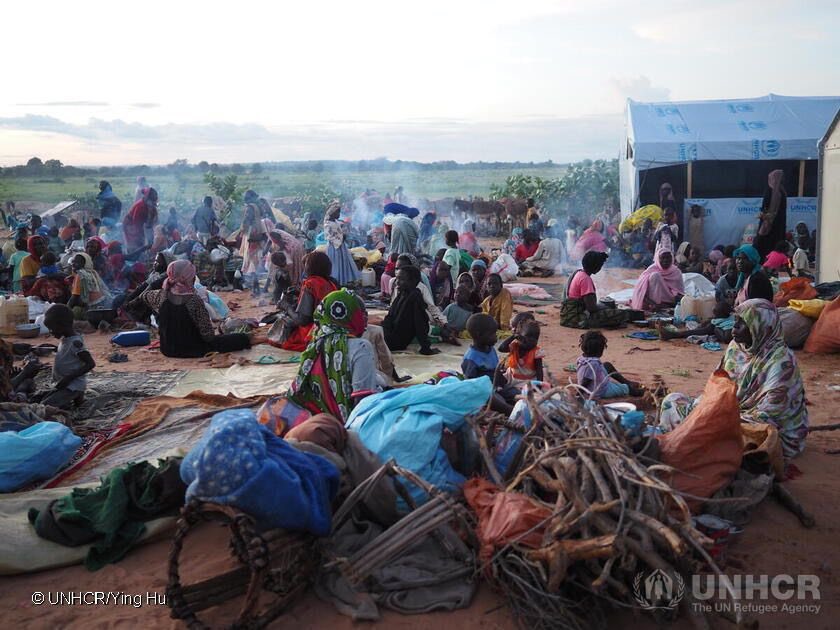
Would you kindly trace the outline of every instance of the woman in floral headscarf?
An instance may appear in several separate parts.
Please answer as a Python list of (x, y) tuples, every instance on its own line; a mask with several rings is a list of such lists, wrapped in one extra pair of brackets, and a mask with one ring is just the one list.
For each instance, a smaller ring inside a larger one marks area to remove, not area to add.
[(361, 338), (367, 325), (367, 315), (363, 302), (353, 293), (343, 289), (329, 294), (318, 307), (314, 316), (316, 328), (311, 342), (301, 356), (301, 366), (288, 397), (295, 403), (313, 413), (328, 413), (343, 421), (347, 419), (354, 404), (353, 394), (364, 391), (375, 391), (380, 388), (377, 378), (376, 359), (372, 345), (365, 339)]
[[(770, 424), (778, 430), (785, 459), (789, 459), (799, 454), (803, 449), (809, 426), (808, 411), (806, 407), (804, 386), (795, 355), (786, 345), (777, 309), (771, 302), (763, 299), (749, 299), (735, 309), (736, 321), (733, 330), (733, 340), (728, 346), (723, 361), (723, 367), (737, 384), (737, 394), (742, 422)], [(687, 417), (697, 401), (683, 394), (669, 394), (663, 401), (659, 424), (666, 429), (674, 427)]]

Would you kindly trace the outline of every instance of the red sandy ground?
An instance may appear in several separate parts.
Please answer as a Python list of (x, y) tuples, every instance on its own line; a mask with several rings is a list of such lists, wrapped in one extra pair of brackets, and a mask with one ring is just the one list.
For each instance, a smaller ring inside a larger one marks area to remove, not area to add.
[[(803, 475), (785, 485), (817, 519), (817, 526), (809, 531), (801, 527), (797, 519), (772, 500), (765, 501), (756, 511), (745, 532), (729, 545), (729, 573), (775, 574), (815, 574), (821, 578), (821, 611), (816, 615), (763, 614), (758, 617), (762, 628), (838, 628), (835, 615), (840, 614), (840, 589), (832, 572), (840, 569), (840, 546), (837, 542), (840, 513), (840, 487), (833, 472), (838, 466), (838, 457), (824, 453), (827, 449), (840, 448), (840, 432), (817, 432), (809, 437), (805, 454), (795, 461)], [(93, 574), (78, 566), (0, 580), (0, 610), (9, 627), (115, 628), (120, 627), (177, 627), (166, 606), (144, 605), (138, 608), (123, 606), (33, 606), (29, 600), (34, 591), (118, 591), (131, 594), (153, 591), (162, 594), (165, 590), (169, 540), (161, 540), (134, 550), (121, 562)], [(605, 356), (623, 372), (646, 383), (656, 374), (662, 375), (671, 390), (698, 395), (722, 356), (679, 341), (666, 343), (632, 340), (623, 336), (627, 331), (607, 331), (609, 346)], [(517, 626), (500, 597), (484, 584), (468, 610), (411, 617), (385, 612), (381, 623), (390, 628), (428, 628), (434, 623), (446, 628), (512, 628)], [(840, 384), (840, 361), (837, 356), (797, 354), (805, 381), (812, 426), (840, 421), (840, 392), (828, 387)], [(227, 531), (213, 526), (203, 526), (187, 542), (185, 582), (216, 574), (227, 562)], [(569, 376), (562, 369), (577, 358), (579, 332), (558, 325), (559, 310), (553, 305), (542, 308), (537, 318), (545, 323), (540, 344), (548, 354), (547, 363), (554, 377), (565, 381)], [(107, 364), (109, 334), (90, 333), (86, 339), (102, 369), (134, 371), (207, 367), (194, 361), (164, 359), (159, 353), (137, 348), (125, 349), (131, 360), (124, 364)], [(352, 628), (353, 623), (310, 593), (272, 624), (272, 628)], [(631, 274), (607, 271), (595, 278), (600, 294), (624, 287), (618, 280)], [(612, 615), (613, 625), (654, 626), (647, 618), (624, 613)], [(232, 621), (237, 608), (229, 605), (212, 611), (213, 626)], [(240, 301), (244, 307), (239, 313), (254, 315), (266, 310), (252, 307), (246, 294), (225, 294), (226, 299)], [(633, 346), (661, 349), (655, 352), (627, 353)], [(731, 625), (719, 618), (713, 621), (715, 627), (725, 628)], [(533, 282), (555, 284), (563, 280), (554, 278)], [(689, 622), (682, 620), (677, 625), (687, 627)]]

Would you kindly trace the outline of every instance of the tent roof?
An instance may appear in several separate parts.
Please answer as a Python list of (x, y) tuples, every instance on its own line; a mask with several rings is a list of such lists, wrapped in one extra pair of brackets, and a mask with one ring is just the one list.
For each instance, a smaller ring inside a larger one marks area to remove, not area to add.
[(57, 215), (78, 203), (76, 200), (71, 200), (58, 203), (58, 204), (41, 214), (41, 218), (46, 218)]
[(698, 160), (785, 160), (817, 159), (819, 142), (840, 107), (840, 97), (793, 97), (771, 94), (763, 97), (743, 99), (653, 103), (643, 103), (628, 99), (626, 112), (627, 136), (633, 148), (633, 163), (639, 169)]

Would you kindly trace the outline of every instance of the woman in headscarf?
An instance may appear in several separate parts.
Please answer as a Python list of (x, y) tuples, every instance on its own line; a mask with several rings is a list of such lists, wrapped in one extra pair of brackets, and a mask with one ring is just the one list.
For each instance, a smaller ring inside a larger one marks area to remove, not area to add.
[(157, 222), (157, 215), (158, 193), (154, 188), (147, 188), (143, 190), (143, 196), (135, 202), (123, 220), (123, 228), (126, 248), (130, 252), (143, 248), (146, 242), (146, 230), (152, 228)]
[(103, 252), (107, 247), (106, 243), (101, 237), (95, 236), (88, 239), (85, 245), (85, 250), (93, 262), (93, 267), (107, 283), (111, 280), (107, 268), (107, 259)]
[(240, 251), (243, 261), (241, 272), (243, 277), (243, 284), (255, 294), (259, 294), (260, 290), (257, 276), (268, 239), (266, 227), (260, 215), (260, 210), (257, 203), (259, 198), (255, 191), (248, 189), (244, 197), (245, 207), (243, 219), (240, 229), (240, 236), (241, 240)]
[(107, 286), (94, 268), (92, 260), (87, 253), (79, 253), (73, 258), (72, 263), (74, 274), (70, 298), (67, 305), (73, 310), (75, 319), (84, 319), (87, 311), (91, 309), (106, 309), (111, 307), (113, 298)]
[(150, 252), (154, 255), (168, 248), (170, 244), (165, 232), (163, 225), (155, 225), (153, 232), (154, 238), (150, 250)]
[(269, 343), (287, 350), (299, 352), (305, 349), (309, 343), (314, 321), (314, 315), (317, 308), (326, 296), (338, 289), (337, 283), (331, 276), (332, 265), (328, 256), (322, 252), (314, 251), (306, 255), (304, 262), (304, 272), (306, 277), (301, 286), (299, 298), (295, 310), (286, 313), (282, 318), (277, 320), (268, 334)]
[(154, 263), (151, 271), (143, 282), (136, 286), (126, 297), (124, 301), (126, 311), (137, 321), (149, 321), (152, 312), (147, 305), (138, 299), (146, 290), (160, 290), (167, 277), (167, 271), (168, 267), (175, 259), (173, 254), (168, 251), (164, 251), (158, 253), (154, 260)]
[(643, 272), (634, 288), (631, 304), (632, 308), (638, 310), (653, 310), (664, 307), (673, 307), (681, 298), (685, 292), (682, 273), (673, 261), (673, 255), (670, 250), (658, 246), (654, 256), (654, 263)]
[(453, 299), (454, 289), (451, 277), (451, 270), (448, 264), (442, 260), (437, 260), (433, 266), (429, 278), (430, 287), (434, 303), (441, 310), (445, 309)]
[(41, 257), (47, 250), (47, 245), (44, 238), (37, 236), (30, 236), (27, 241), (27, 248), (29, 255), (22, 260), (20, 264), (20, 277), (21, 287), (23, 291), (30, 290), (35, 283), (41, 264)]
[(571, 259), (575, 261), (581, 261), (586, 252), (591, 251), (602, 253), (606, 253), (608, 248), (606, 240), (604, 222), (597, 218), (581, 235), (576, 241), (571, 254)]
[(107, 251), (108, 255), (107, 259), (106, 274), (103, 279), (107, 278), (106, 283), (113, 288), (121, 290), (126, 288), (127, 284), (127, 280), (125, 276), (125, 271), (126, 257), (123, 252), (122, 245), (119, 241), (112, 241), (108, 246)]
[(478, 259), (471, 264), (470, 268), (469, 275), (473, 281), (473, 289), (471, 292), (471, 303), (478, 308), (487, 296), (487, 285), (489, 276), (486, 263), (482, 260)]
[(372, 344), (362, 337), (367, 324), (367, 314), (363, 303), (355, 294), (343, 289), (329, 293), (314, 312), (315, 327), (312, 339), (301, 356), (301, 364), (296, 378), (292, 384), (288, 399), (312, 413), (328, 413), (343, 421), (347, 419), (355, 403), (354, 393), (378, 391), (380, 387), (377, 377), (376, 360)]
[(167, 275), (161, 290), (150, 290), (143, 293), (140, 299), (157, 314), (160, 337), (160, 351), (164, 356), (179, 358), (200, 358), (212, 352), (224, 353), (251, 348), (252, 341), (248, 335), (240, 333), (216, 335), (210, 317), (203, 301), (196, 292), (195, 286), (196, 270), (192, 263), (186, 260), (179, 260), (170, 264), (167, 269)]
[(608, 328), (622, 326), (626, 321), (625, 312), (602, 303), (598, 301), (595, 285), (591, 277), (600, 271), (608, 258), (607, 253), (590, 251), (584, 254), (581, 268), (572, 273), (565, 287), (560, 316), (561, 325), (573, 328)]
[[(731, 341), (723, 358), (723, 367), (737, 384), (737, 394), (742, 422), (758, 424), (770, 424), (778, 430), (785, 460), (797, 456), (804, 448), (809, 422), (803, 382), (795, 355), (786, 345), (778, 311), (772, 303), (763, 299), (749, 299), (735, 309), (736, 320)], [(673, 393), (663, 400), (660, 421), (663, 428), (671, 429), (687, 417), (698, 401), (683, 394)]]
[(481, 248), (477, 238), (476, 232), (475, 221), (471, 219), (468, 219), (463, 222), (461, 234), (459, 236), (459, 247), (475, 259), (481, 255)]
[(676, 201), (673, 192), (672, 184), (665, 182), (660, 186), (659, 193), (659, 207), (664, 211), (669, 208), (676, 209)]
[(522, 227), (517, 227), (512, 230), (511, 237), (505, 241), (502, 247), (503, 253), (514, 256), (517, 248), (523, 242), (524, 231)]
[(269, 253), (280, 252), (285, 253), (287, 262), (287, 270), (293, 285), (299, 285), (304, 269), (304, 259), (306, 255), (306, 251), (304, 245), (300, 240), (281, 228), (270, 232), (269, 235), (272, 245), (271, 249)]
[(674, 257), (676, 263), (678, 267), (682, 268), (688, 264), (689, 255), (690, 249), (690, 243), (687, 241), (683, 241), (679, 246)]
[(767, 256), (779, 242), (785, 240), (786, 224), (786, 204), (787, 198), (783, 183), (784, 173), (780, 168), (769, 173), (768, 178), (768, 187), (763, 197), (758, 230), (753, 245), (758, 251), (763, 261)]
[(327, 209), (325, 214), (324, 231), (328, 244), (327, 253), (332, 265), (332, 273), (340, 286), (346, 286), (356, 284), (360, 278), (360, 272), (345, 242), (346, 238), (345, 229), (339, 221), (341, 210), (340, 202), (334, 201)]
[(722, 262), (725, 257), (722, 248), (718, 249), (717, 247), (708, 253), (708, 259), (712, 267), (710, 278), (713, 282), (717, 282), (720, 277), (722, 269)]
[(429, 244), (435, 235), (435, 230), (434, 226), (438, 216), (434, 210), (429, 210), (423, 217), (421, 221), (417, 245), (418, 249), (425, 252)]
[(764, 272), (761, 262), (760, 254), (756, 248), (750, 245), (743, 245), (734, 251), (735, 262), (739, 274), (736, 287), (737, 294), (735, 301), (735, 307), (750, 299), (764, 299), (772, 302), (774, 294), (771, 281)]
[(419, 232), (417, 226), (414, 221), (406, 216), (398, 214), (388, 214), (383, 218), (386, 234), (389, 238), (390, 244), (389, 253), (408, 254), (415, 255), (417, 248), (417, 244)]

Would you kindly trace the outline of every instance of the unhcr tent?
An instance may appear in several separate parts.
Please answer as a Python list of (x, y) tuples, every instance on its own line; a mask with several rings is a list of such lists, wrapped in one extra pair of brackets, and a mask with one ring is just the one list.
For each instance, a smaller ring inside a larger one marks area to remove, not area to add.
[(817, 281), (822, 282), (840, 281), (840, 248), (836, 242), (840, 233), (840, 111), (834, 118), (819, 146), (819, 178), (817, 228), (818, 232), (817, 251)]
[(693, 203), (705, 208), (704, 239), (708, 249), (718, 244), (739, 244), (748, 224), (757, 225), (762, 197), (767, 185), (767, 174), (776, 168), (785, 171), (784, 184), (788, 195), (787, 218), (789, 230), (803, 220), (811, 230), (816, 229), (817, 162), (819, 141), (840, 107), (840, 97), (791, 97), (772, 95), (751, 99), (685, 102), (645, 103), (628, 100), (626, 112), (626, 135), (620, 162), (620, 194), (622, 217), (649, 203), (659, 203), (658, 192), (661, 183), (671, 183), (678, 206), (687, 210)]

